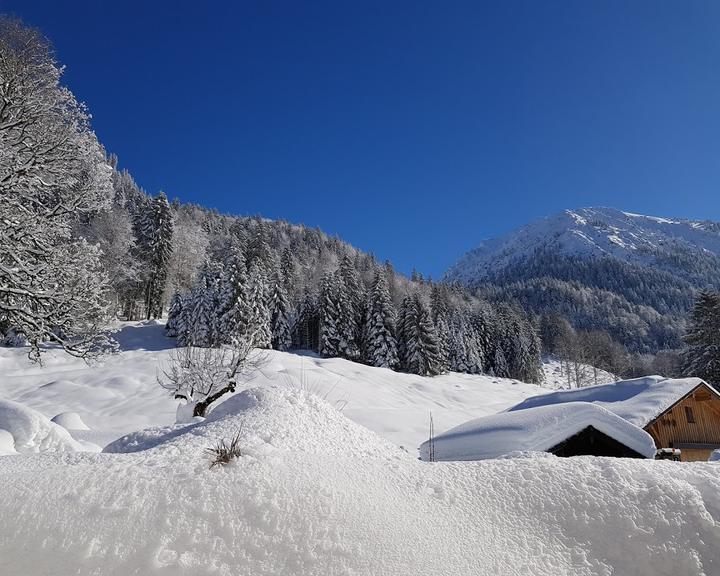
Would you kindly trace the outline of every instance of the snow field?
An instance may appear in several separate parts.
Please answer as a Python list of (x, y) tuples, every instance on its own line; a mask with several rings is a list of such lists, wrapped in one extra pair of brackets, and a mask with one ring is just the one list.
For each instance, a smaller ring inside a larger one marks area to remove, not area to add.
[[(14, 521), (0, 523), (0, 574), (107, 575), (161, 574), (216, 575), (436, 574), (471, 575), (712, 575), (720, 565), (720, 476), (716, 465), (592, 458), (514, 459), (467, 463), (424, 463), (354, 423), (319, 398), (282, 387), (246, 391), (230, 400), (209, 419), (183, 428), (156, 430), (154, 435), (135, 434), (135, 449), (154, 446), (134, 453), (21, 455), (0, 458), (0, 483), (4, 488), (0, 516)], [(204, 449), (220, 437), (230, 438), (241, 429), (243, 456), (228, 466), (211, 469)]]
[[(363, 365), (340, 359), (325, 359), (310, 355), (264, 351), (265, 362), (260, 370), (250, 378), (245, 387), (283, 386), (307, 390), (327, 399), (348, 417), (415, 454), (418, 446), (428, 437), (429, 415), (432, 410), (436, 431), (442, 431), (479, 416), (496, 413), (547, 389), (509, 379), (452, 373), (433, 378), (426, 378)], [(165, 337), (162, 324), (152, 323), (125, 323), (116, 335), (123, 351), (91, 366), (58, 351), (49, 351), (43, 357), (43, 366), (28, 363), (25, 348), (0, 348), (0, 398), (11, 399), (51, 417), (63, 412), (75, 412), (91, 430), (82, 432), (71, 430), (73, 437), (103, 446), (127, 433), (154, 426), (174, 424), (178, 405), (157, 383), (157, 374), (167, 362), (176, 341)]]

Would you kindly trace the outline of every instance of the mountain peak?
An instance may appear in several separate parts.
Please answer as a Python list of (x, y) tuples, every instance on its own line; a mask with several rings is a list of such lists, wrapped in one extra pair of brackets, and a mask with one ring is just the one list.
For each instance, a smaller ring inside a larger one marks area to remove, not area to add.
[(509, 265), (526, 259), (539, 250), (549, 250), (557, 254), (587, 258), (607, 257), (651, 266), (671, 253), (681, 252), (685, 254), (696, 252), (720, 256), (720, 225), (712, 222), (700, 222), (681, 219), (642, 215), (609, 207), (585, 207), (574, 209), (568, 209), (530, 223), (504, 236), (483, 241), (477, 247), (466, 254), (445, 275), (448, 280), (469, 284), (476, 283)]

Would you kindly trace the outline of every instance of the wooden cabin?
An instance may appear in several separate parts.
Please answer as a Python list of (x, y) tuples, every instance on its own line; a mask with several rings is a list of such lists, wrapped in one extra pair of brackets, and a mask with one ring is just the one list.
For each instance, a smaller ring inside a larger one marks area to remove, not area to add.
[(720, 393), (703, 381), (646, 425), (644, 429), (653, 437), (657, 448), (677, 448), (681, 450), (681, 461), (707, 461), (712, 451), (720, 447)]
[(649, 376), (635, 379), (571, 390), (564, 390), (529, 398), (509, 409), (509, 412), (522, 411), (539, 406), (558, 405), (576, 402), (589, 402), (607, 409), (637, 427), (642, 429), (651, 436), (657, 449), (672, 448), (681, 450), (681, 461), (706, 461), (714, 449), (720, 448), (720, 392), (699, 378), (666, 379), (660, 376)]

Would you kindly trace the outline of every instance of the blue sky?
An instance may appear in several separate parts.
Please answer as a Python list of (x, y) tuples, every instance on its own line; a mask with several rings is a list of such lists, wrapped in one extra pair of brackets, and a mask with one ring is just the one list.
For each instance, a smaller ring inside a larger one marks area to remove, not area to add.
[(12, 13), (44, 31), (55, 44), (60, 61), (67, 66), (66, 83), (90, 107), (97, 136), (146, 189), (238, 214), (255, 214), (318, 226), (408, 271), (413, 267), (437, 277), (458, 257), (480, 240), (565, 208), (602, 204), (645, 214), (720, 219), (720, 3), (713, 1), (647, 1), (347, 2), (250, 2), (72, 1), (0, 0), (0, 11)]

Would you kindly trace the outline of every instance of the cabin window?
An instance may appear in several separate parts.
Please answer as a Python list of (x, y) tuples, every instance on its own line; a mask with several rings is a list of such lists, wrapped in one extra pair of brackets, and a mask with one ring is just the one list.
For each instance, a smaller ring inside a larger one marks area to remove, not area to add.
[(695, 423), (695, 421), (693, 411), (691, 407), (687, 406), (686, 405), (685, 410), (686, 418), (688, 423)]

